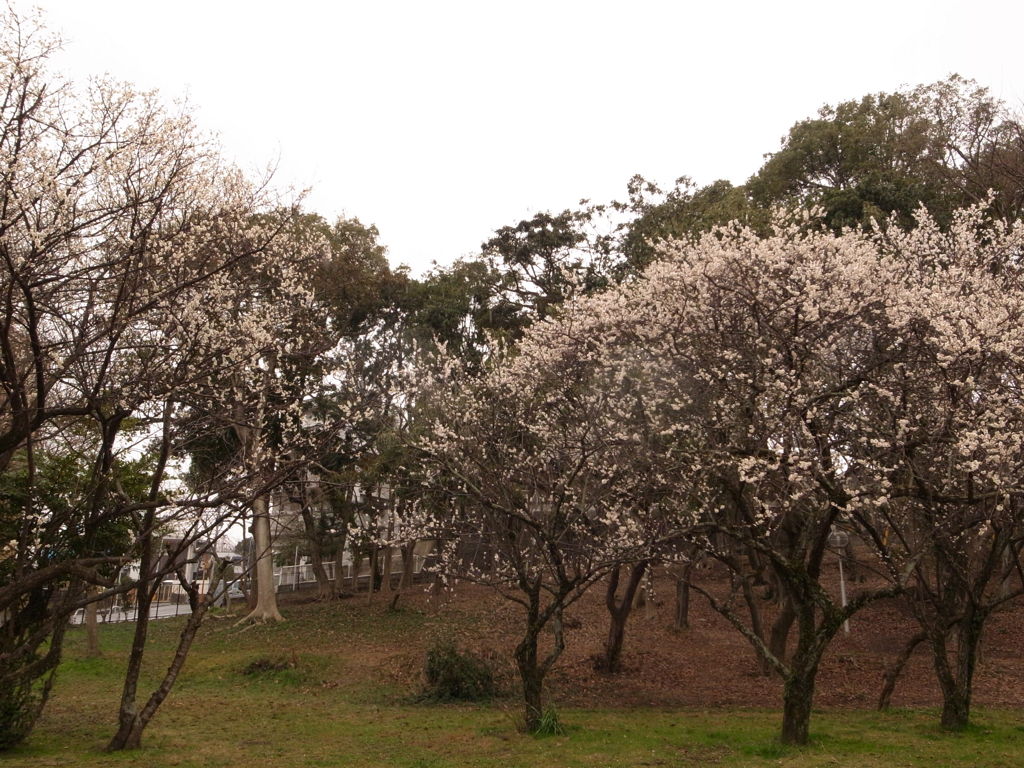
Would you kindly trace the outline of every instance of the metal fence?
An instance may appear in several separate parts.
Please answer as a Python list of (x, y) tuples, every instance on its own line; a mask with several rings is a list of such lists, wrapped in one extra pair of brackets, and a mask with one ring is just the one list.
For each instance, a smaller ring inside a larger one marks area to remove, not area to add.
[[(162, 583), (150, 608), (150, 620), (188, 615), (191, 611), (187, 596), (179, 583), (170, 581)], [(97, 619), (99, 623), (134, 622), (139, 612), (131, 593), (99, 601), (97, 605)], [(312, 564), (302, 563), (276, 568), (274, 574), (275, 591), (297, 591), (317, 582)], [(430, 542), (418, 552), (413, 553), (413, 576), (419, 576), (434, 545)], [(404, 571), (404, 562), (396, 549), (391, 560), (391, 575), (398, 578)], [(362, 559), (355, 577), (357, 582), (370, 579), (370, 559)], [(351, 562), (342, 562), (342, 578), (346, 581), (352, 581), (354, 567)], [(336, 562), (323, 562), (323, 567), (329, 580), (334, 581), (336, 576)], [(70, 622), (74, 625), (84, 624), (86, 609), (80, 608), (72, 616)], [(241, 592), (232, 584), (226, 594), (227, 599), (241, 599)], [(194, 582), (202, 594), (206, 591), (207, 581), (201, 580)], [(217, 604), (223, 604), (225, 596), (219, 594)]]
[[(312, 564), (304, 563), (296, 565), (282, 566), (275, 571), (274, 580), (277, 591), (302, 589), (304, 585), (316, 583), (316, 579)], [(400, 555), (396, 554), (392, 557), (390, 570), (393, 577), (400, 576), (404, 570), (404, 564)], [(356, 578), (358, 580), (367, 580), (370, 575), (370, 559), (362, 559)], [(413, 575), (418, 575), (422, 569), (427, 556), (420, 554), (413, 554)], [(335, 581), (336, 571), (336, 561), (322, 563), (329, 581)], [(353, 564), (349, 562), (342, 562), (342, 580), (351, 581), (353, 573)]]
[[(159, 588), (154, 600), (151, 604), (149, 614), (151, 620), (156, 619), (170, 618), (191, 613), (189, 602), (179, 584), (163, 583)], [(97, 622), (103, 623), (135, 622), (138, 617), (138, 608), (131, 593), (97, 601)], [(74, 625), (84, 624), (86, 608), (80, 608), (71, 616), (70, 623)]]

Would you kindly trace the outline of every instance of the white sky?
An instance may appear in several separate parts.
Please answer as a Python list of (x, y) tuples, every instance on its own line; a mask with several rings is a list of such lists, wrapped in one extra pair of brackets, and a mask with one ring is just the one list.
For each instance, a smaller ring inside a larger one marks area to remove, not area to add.
[(1024, 104), (1024, 56), (1019, 55), (1024, 3), (1012, 0), (784, 1), (571, 2), (422, 0), (418, 2), (277, 0), (40, 0), (50, 25), (68, 40), (57, 65), (73, 78), (105, 73), (192, 103), (200, 125), (218, 134), (228, 154), (249, 169), (278, 161), (278, 184), (312, 189), (306, 207), (332, 220), (342, 213), (378, 225), (393, 262), (410, 264), (416, 272), (476, 251), (493, 230), (546, 209), (562, 210), (584, 197), (601, 200), (624, 196), (625, 181), (636, 172), (665, 184), (684, 174), (703, 184), (723, 177), (742, 184), (792, 125), (822, 105), (944, 78), (953, 71), (976, 80), (1013, 105)]

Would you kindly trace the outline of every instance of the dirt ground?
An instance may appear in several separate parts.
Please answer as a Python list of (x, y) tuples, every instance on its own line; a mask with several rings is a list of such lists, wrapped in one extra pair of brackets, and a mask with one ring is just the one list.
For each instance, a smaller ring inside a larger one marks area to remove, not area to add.
[[(548, 696), (559, 704), (587, 707), (778, 707), (783, 687), (777, 675), (763, 677), (751, 644), (696, 593), (692, 593), (689, 629), (674, 630), (674, 582), (667, 573), (659, 573), (650, 605), (635, 609), (628, 623), (623, 654), (623, 671), (612, 676), (594, 670), (593, 657), (601, 651), (608, 627), (603, 585), (597, 585), (567, 613), (566, 649), (547, 680)], [(815, 698), (816, 707), (874, 709), (881, 689), (883, 673), (907, 639), (916, 632), (916, 624), (897, 600), (884, 600), (868, 606), (851, 620), (849, 635), (841, 631), (833, 641), (819, 673)], [(473, 585), (460, 585), (454, 598), (445, 605), (429, 607), (424, 594), (410, 594), (406, 604), (424, 608), (436, 617), (430, 636), (444, 635), (447, 627), (467, 627), (455, 633), (457, 644), (493, 659), (508, 684), (515, 684), (510, 658), (521, 628), (522, 608), (487, 589)], [(1020, 706), (1024, 703), (1024, 604), (1020, 601), (990, 618), (976, 675), (974, 701), (975, 705)], [(927, 645), (921, 643), (905, 669), (892, 698), (892, 706), (936, 706), (942, 703)], [(413, 686), (422, 668), (424, 648), (406, 648), (377, 657), (382, 671)], [(714, 573), (696, 576), (714, 584)]]

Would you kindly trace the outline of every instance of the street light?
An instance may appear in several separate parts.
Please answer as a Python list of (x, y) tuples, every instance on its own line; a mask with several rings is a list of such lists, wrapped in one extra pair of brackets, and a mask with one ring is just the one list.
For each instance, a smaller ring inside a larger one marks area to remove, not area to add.
[[(842, 551), (849, 545), (849, 535), (844, 531), (837, 529), (833, 526), (828, 539), (828, 543), (831, 548), (837, 550), (839, 567), (841, 604), (844, 609), (847, 604)], [(850, 633), (848, 617), (844, 622), (844, 629), (846, 635)]]

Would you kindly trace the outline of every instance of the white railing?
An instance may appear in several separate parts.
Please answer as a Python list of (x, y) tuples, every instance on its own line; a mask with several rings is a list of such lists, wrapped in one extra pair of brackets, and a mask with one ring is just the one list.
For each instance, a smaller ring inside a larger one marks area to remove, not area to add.
[[(296, 590), (305, 584), (316, 583), (316, 578), (312, 564), (308, 563), (303, 564), (282, 566), (275, 570), (274, 581), (277, 590), (288, 589)], [(401, 575), (404, 569), (404, 564), (400, 554), (396, 553), (392, 556), (391, 571), (392, 576)], [(413, 554), (413, 574), (417, 576), (422, 570), (426, 557), (422, 554)], [(357, 579), (368, 578), (370, 573), (370, 558), (365, 558), (361, 561)], [(322, 564), (329, 580), (334, 581), (336, 564), (333, 560)], [(349, 562), (342, 562), (342, 578), (349, 581), (352, 577), (353, 564)]]

